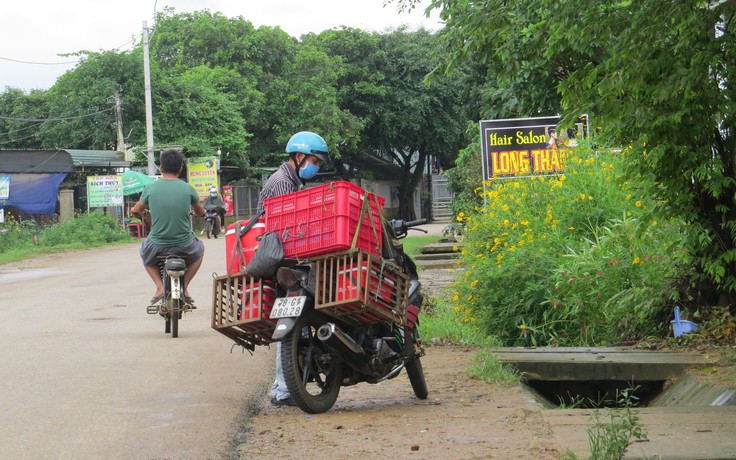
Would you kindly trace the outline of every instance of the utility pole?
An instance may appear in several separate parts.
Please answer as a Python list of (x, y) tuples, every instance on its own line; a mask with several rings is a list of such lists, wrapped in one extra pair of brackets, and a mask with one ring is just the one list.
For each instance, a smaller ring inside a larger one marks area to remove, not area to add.
[(123, 127), (122, 108), (121, 99), (119, 90), (114, 93), (115, 107), (115, 111), (117, 130), (117, 151), (122, 152), (127, 160), (126, 148), (123, 131)]
[(151, 87), (150, 73), (149, 54), (149, 44), (147, 22), (143, 21), (144, 78), (145, 92), (145, 109), (146, 123), (147, 145), (148, 175), (152, 176), (156, 174), (156, 169), (154, 161), (154, 144), (153, 131), (152, 110)]

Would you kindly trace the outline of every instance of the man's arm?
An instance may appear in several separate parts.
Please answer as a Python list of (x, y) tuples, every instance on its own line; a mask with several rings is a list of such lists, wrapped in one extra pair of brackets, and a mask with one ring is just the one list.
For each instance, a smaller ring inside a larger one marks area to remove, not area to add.
[(201, 202), (197, 202), (192, 204), (192, 208), (194, 212), (195, 216), (200, 217), (204, 216), (206, 213), (206, 211), (204, 207)]
[(131, 208), (131, 212), (132, 214), (136, 214), (141, 217), (142, 217), (143, 214), (147, 206), (141, 201), (139, 201), (135, 203), (135, 205)]

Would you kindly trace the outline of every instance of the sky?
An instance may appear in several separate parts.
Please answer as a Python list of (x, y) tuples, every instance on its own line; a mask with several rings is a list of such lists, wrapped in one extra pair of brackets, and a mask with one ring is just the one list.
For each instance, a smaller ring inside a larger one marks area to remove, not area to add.
[(414, 28), (421, 26), (436, 31), (441, 25), (435, 12), (429, 19), (424, 16), (424, 9), (429, 2), (423, 0), (418, 8), (409, 13), (398, 13), (395, 3), (384, 7), (384, 0), (5, 0), (0, 7), (0, 93), (7, 86), (25, 90), (50, 88), (58, 77), (75, 66), (75, 57), (65, 57), (59, 55), (84, 50), (97, 51), (118, 49), (122, 51), (131, 49), (133, 39), (141, 36), (145, 20), (149, 28), (154, 27), (154, 12), (172, 6), (177, 13), (204, 10), (219, 12), (228, 17), (242, 17), (257, 26), (279, 27), (294, 37), (342, 26), (356, 27), (368, 31), (381, 31), (402, 25)]

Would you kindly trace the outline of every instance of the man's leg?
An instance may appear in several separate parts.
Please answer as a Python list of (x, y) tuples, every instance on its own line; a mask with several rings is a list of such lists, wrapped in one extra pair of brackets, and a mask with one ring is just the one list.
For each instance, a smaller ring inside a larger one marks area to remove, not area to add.
[(154, 282), (156, 286), (156, 291), (154, 297), (162, 296), (164, 291), (163, 284), (158, 266), (156, 265), (144, 265), (146, 271), (151, 278)]
[(271, 402), (275, 405), (293, 405), (284, 377), (281, 359), (282, 347), (282, 343), (280, 340), (277, 344), (276, 365), (276, 377), (271, 389)]
[[(204, 244), (198, 238), (194, 237), (192, 242), (187, 247), (181, 248), (180, 254), (185, 258), (187, 265), (184, 277), (184, 293), (186, 297), (190, 297), (189, 295), (188, 286), (198, 271), (203, 261), (204, 253)], [(187, 253), (187, 257), (183, 255)], [(194, 261), (191, 260), (196, 257)]]
[(189, 296), (188, 289), (189, 284), (196, 274), (200, 267), (203, 261), (203, 257), (201, 257), (186, 267), (185, 274), (185, 284), (184, 288), (185, 296)]
[(157, 262), (157, 256), (159, 249), (146, 238), (142, 243), (139, 251), (146, 271), (155, 284), (156, 288), (154, 298), (162, 296), (164, 292), (163, 283)]

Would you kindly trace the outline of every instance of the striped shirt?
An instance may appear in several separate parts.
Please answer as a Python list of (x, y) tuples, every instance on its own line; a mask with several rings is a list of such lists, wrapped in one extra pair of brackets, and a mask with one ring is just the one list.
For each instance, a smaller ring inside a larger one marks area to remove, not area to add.
[(259, 213), (265, 209), (263, 203), (265, 199), (298, 191), (303, 186), (295, 171), (288, 162), (284, 162), (267, 180), (263, 186), (259, 196), (259, 200), (257, 209)]

